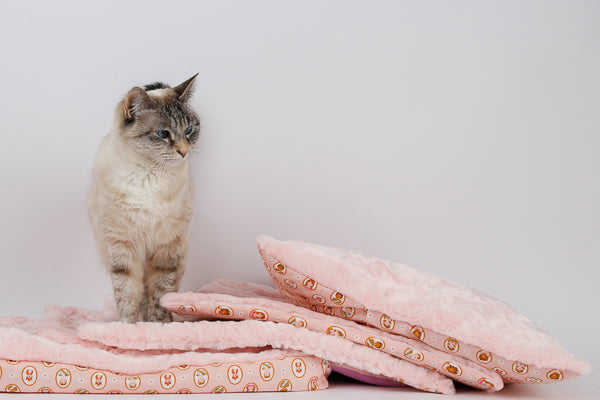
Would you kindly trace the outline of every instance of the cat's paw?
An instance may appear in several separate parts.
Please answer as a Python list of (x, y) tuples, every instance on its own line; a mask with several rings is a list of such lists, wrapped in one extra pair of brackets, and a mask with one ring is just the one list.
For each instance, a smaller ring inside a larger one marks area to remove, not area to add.
[(125, 310), (119, 310), (118, 317), (119, 322), (134, 324), (138, 321), (138, 313), (128, 312)]
[(157, 322), (168, 323), (173, 321), (172, 315), (169, 311), (162, 307), (156, 307), (158, 308), (147, 309), (143, 316), (144, 322)]

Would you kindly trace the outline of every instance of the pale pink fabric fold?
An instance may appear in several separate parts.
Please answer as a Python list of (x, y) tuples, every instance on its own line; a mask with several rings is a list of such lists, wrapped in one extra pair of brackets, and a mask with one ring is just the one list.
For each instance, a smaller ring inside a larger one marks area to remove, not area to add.
[[(320, 358), (291, 349), (274, 349), (269, 346), (257, 347), (243, 347), (215, 346), (222, 349), (209, 348), (190, 351), (174, 349), (124, 349), (85, 340), (78, 333), (82, 325), (119, 326), (110, 322), (116, 318), (111, 312), (93, 311), (69, 307), (48, 306), (41, 321), (20, 317), (0, 317), (0, 390), (7, 392), (76, 393), (205, 393), (271, 391), (299, 391), (324, 389), (328, 386), (327, 377), (330, 371), (330, 363)], [(147, 323), (128, 325), (150, 332), (166, 325)], [(232, 324), (210, 323), (208, 330), (221, 331), (234, 328)], [(184, 329), (193, 330), (195, 325), (186, 322), (169, 324)]]
[[(258, 237), (258, 247), (266, 268), (281, 293), (292, 303), (320, 312), (353, 320), (393, 334), (417, 339), (435, 349), (473, 361), (500, 374), (506, 382), (547, 383), (575, 377), (589, 372), (591, 366), (568, 352), (555, 340), (535, 326), (532, 321), (507, 304), (468, 287), (410, 267), (380, 259), (366, 257), (355, 252), (297, 241), (280, 241), (263, 235)], [(450, 372), (461, 372), (450, 363)]]

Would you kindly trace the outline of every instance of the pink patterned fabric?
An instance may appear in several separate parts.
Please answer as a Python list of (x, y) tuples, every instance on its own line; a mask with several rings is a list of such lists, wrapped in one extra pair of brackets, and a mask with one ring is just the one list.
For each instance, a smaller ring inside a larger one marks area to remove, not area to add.
[(121, 349), (86, 340), (78, 335), (83, 325), (113, 326), (126, 325), (144, 330), (147, 334), (166, 326), (177, 327), (189, 333), (200, 329), (204, 332), (222, 332), (232, 331), (232, 337), (236, 332), (236, 323), (204, 322), (205, 329), (189, 322), (166, 324), (151, 323), (127, 324), (104, 322), (114, 320), (114, 314), (75, 308), (48, 306), (42, 321), (19, 317), (0, 317), (0, 391), (11, 392), (104, 393), (193, 393), (267, 391), (300, 391), (324, 389), (328, 386), (327, 377), (331, 370), (329, 362), (302, 352), (289, 349), (273, 349), (268, 346), (255, 347), (244, 345), (243, 340), (238, 347), (233, 343), (215, 342), (221, 350), (198, 348), (193, 351), (183, 351), (175, 349), (145, 350), (135, 349)]
[(453, 380), (487, 391), (500, 390), (505, 382), (546, 383), (572, 378), (588, 372), (589, 365), (573, 356), (521, 314), (507, 305), (474, 290), (406, 266), (368, 258), (352, 252), (299, 242), (284, 242), (262, 236), (258, 240), (259, 250), (267, 269), (278, 289), (242, 282), (216, 281), (196, 293), (172, 293), (161, 298), (161, 304), (176, 314), (174, 324), (149, 323), (127, 324), (116, 322), (114, 310), (94, 311), (75, 308), (48, 306), (41, 321), (18, 317), (0, 317), (0, 392), (118, 393), (190, 393), (316, 390), (326, 388), (331, 365), (341, 372), (367, 382), (391, 386), (405, 384), (425, 391), (449, 394), (454, 393)]
[[(392, 356), (326, 333), (297, 328), (289, 324), (287, 317), (283, 323), (254, 319), (242, 320), (248, 317), (255, 308), (265, 308), (261, 301), (272, 302), (276, 305), (295, 307), (275, 300), (255, 297), (238, 298), (233, 296), (217, 294), (183, 293), (177, 294), (173, 293), (163, 297), (160, 302), (169, 309), (186, 315), (207, 316), (225, 319), (239, 319), (243, 321), (202, 321), (180, 324), (166, 324), (149, 329), (143, 324), (136, 325), (116, 323), (101, 324), (89, 323), (79, 327), (80, 338), (105, 346), (118, 348), (122, 351), (160, 351), (164, 349), (183, 351), (193, 351), (200, 348), (216, 350), (222, 350), (225, 345), (230, 348), (252, 346), (260, 348), (268, 344), (275, 348), (284, 348), (301, 351), (327, 360), (337, 366), (362, 371), (372, 375), (382, 375), (397, 381), (403, 381), (413, 386), (427, 391), (445, 393), (453, 393), (454, 389), (451, 380), (433, 371), (420, 368), (405, 361)], [(238, 304), (244, 302), (248, 304), (246, 313)], [(205, 310), (203, 313), (201, 299), (205, 300)], [(216, 289), (217, 283), (213, 283), (211, 289)], [(263, 289), (258, 285), (257, 294)], [(301, 313), (308, 311), (300, 308)]]
[(312, 391), (326, 388), (328, 384), (324, 376), (329, 374), (330, 366), (316, 357), (303, 356), (261, 360), (255, 362), (212, 364), (200, 366), (179, 366), (157, 373), (133, 375), (124, 375), (104, 370), (93, 369), (68, 364), (33, 361), (20, 361), (0, 360), (0, 389), (5, 392), (44, 393), (72, 393), (137, 394), (176, 393), (181, 394), (200, 393), (251, 392), (293, 391)]
[[(300, 329), (295, 329), (301, 331), (309, 330), (363, 346), (368, 358), (375, 360), (384, 354), (388, 354), (404, 362), (399, 364), (402, 368), (378, 371), (363, 370), (400, 381), (414, 387), (430, 391), (444, 391), (434, 382), (428, 381), (423, 382), (411, 379), (416, 366), (426, 366), (440, 374), (476, 388), (488, 390), (500, 390), (503, 386), (503, 380), (495, 373), (474, 362), (435, 349), (414, 338), (407, 338), (385, 332), (375, 328), (362, 325), (350, 320), (313, 311), (287, 303), (267, 298), (253, 297), (238, 297), (215, 293), (171, 293), (161, 298), (161, 304), (171, 311), (206, 318), (215, 318), (239, 320), (248, 319), (288, 324)], [(128, 348), (127, 343), (137, 344), (143, 340), (129, 334), (115, 341), (103, 341), (104, 344)], [(180, 337), (169, 335), (156, 342), (163, 346), (185, 348)], [(94, 327), (86, 334), (94, 334), (100, 337), (107, 336)], [(451, 365), (460, 370), (460, 374), (449, 372), (446, 368)], [(209, 286), (213, 290), (218, 290), (218, 281)], [(330, 361), (336, 362), (336, 355), (327, 355)]]
[(459, 364), (455, 358), (442, 363), (423, 353), (423, 365), (437, 369), (442, 368), (459, 380), (465, 376), (464, 361), (472, 362), (496, 374), (507, 382), (530, 383), (547, 383), (575, 377), (589, 372), (589, 365), (565, 351), (556, 341), (538, 329), (530, 320), (508, 305), (477, 291), (412, 268), (383, 260), (368, 258), (353, 252), (295, 241), (279, 241), (262, 235), (258, 240), (259, 249), (267, 270), (281, 293), (294, 304), (319, 312), (370, 326), (391, 335), (377, 342), (377, 348), (384, 351), (389, 345), (389, 337), (403, 337), (416, 339), (429, 348), (463, 360)]

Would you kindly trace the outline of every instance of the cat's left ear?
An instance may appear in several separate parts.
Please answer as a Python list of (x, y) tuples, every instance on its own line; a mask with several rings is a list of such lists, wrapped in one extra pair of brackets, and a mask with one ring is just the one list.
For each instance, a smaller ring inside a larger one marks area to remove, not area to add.
[(186, 102), (190, 99), (193, 91), (193, 85), (194, 81), (198, 74), (198, 73), (192, 77), (184, 82), (173, 88), (179, 100)]
[(133, 120), (140, 111), (144, 109), (149, 109), (153, 107), (154, 103), (149, 97), (145, 90), (139, 87), (133, 87), (126, 96), (123, 102), (123, 109), (124, 117), (129, 120)]

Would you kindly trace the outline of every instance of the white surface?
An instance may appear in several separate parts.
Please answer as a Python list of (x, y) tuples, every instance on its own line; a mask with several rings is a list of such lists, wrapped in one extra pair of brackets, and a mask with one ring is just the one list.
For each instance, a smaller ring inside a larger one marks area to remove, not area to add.
[[(193, 161), (196, 212), (189, 262), (182, 289), (191, 290), (219, 277), (267, 283), (253, 238), (261, 232), (282, 239), (299, 239), (346, 248), (406, 263), (477, 288), (516, 306), (573, 353), (597, 365), (599, 333), (600, 189), (600, 114), (597, 107), (600, 90), (600, 3), (592, 1), (422, 2), (379, 1), (225, 2), (97, 2), (52, 1), (0, 3), (0, 117), (3, 143), (0, 147), (0, 266), (3, 284), (0, 315), (15, 314), (39, 317), (46, 303), (98, 308), (112, 288), (98, 260), (86, 214), (85, 197), (97, 145), (110, 126), (114, 106), (130, 87), (161, 79), (174, 85), (199, 71), (195, 103), (204, 121), (200, 150)], [(599, 381), (597, 375), (554, 387), (506, 391), (506, 396), (525, 397)], [(347, 397), (345, 387), (321, 395)]]

